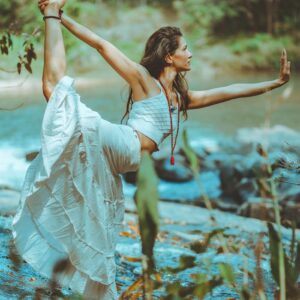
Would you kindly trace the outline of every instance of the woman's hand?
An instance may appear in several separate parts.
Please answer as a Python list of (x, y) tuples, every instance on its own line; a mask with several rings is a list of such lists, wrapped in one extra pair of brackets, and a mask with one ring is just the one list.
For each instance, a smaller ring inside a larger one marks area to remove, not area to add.
[(290, 61), (287, 60), (287, 54), (285, 49), (283, 49), (280, 60), (280, 72), (278, 81), (280, 85), (282, 85), (288, 82), (290, 78)]
[(67, 0), (39, 0), (38, 3), (39, 8), (43, 15), (45, 13), (45, 9), (50, 7), (53, 8), (58, 9), (58, 10), (62, 8), (65, 4)]

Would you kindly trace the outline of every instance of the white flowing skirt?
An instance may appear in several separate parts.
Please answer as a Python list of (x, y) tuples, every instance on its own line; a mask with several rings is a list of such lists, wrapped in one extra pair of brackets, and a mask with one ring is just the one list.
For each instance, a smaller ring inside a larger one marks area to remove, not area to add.
[(39, 272), (48, 277), (52, 276), (53, 268), (58, 261), (65, 259), (69, 261), (68, 274), (60, 277), (60, 284), (70, 287), (74, 291), (84, 294), (87, 299), (117, 299), (115, 282), (116, 268), (114, 256), (116, 241), (124, 215), (124, 198), (120, 174), (137, 170), (140, 162), (140, 142), (136, 133), (132, 128), (126, 125), (114, 124), (105, 120), (97, 113), (80, 102), (80, 97), (73, 88), (73, 79), (65, 75), (57, 84), (47, 105), (42, 124), (41, 139), (41, 149), (39, 154), (29, 167), (26, 175), (21, 196), (20, 207), (13, 221), (13, 234), (16, 246), (22, 257)]

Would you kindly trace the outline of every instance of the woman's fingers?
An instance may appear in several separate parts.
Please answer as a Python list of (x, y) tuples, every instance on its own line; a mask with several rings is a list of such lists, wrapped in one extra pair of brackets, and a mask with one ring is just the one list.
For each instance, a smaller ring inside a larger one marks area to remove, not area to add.
[(283, 82), (285, 82), (289, 81), (290, 75), (290, 61), (287, 60), (287, 53), (285, 49), (283, 49), (282, 52), (280, 62), (280, 77)]
[(40, 0), (38, 1), (38, 5), (40, 8), (44, 7), (44, 8), (49, 4), (49, 0)]

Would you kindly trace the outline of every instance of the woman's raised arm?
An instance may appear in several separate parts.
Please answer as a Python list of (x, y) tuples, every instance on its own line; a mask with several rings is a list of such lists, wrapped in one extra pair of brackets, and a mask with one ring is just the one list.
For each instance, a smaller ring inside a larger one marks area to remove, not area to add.
[[(140, 64), (134, 62), (130, 59), (123, 53), (111, 43), (96, 34), (86, 27), (78, 23), (64, 13), (61, 16), (62, 24), (73, 34), (78, 38), (89, 45), (97, 50), (101, 55), (115, 70), (122, 77), (131, 85), (135, 84), (140, 81), (141, 74), (147, 74)], [(50, 0), (39, 0), (39, 6), (41, 10), (47, 6)]]
[(287, 61), (287, 54), (285, 49), (284, 49), (281, 56), (280, 63), (280, 73), (279, 78), (274, 80), (256, 83), (251, 83), (233, 84), (228, 86), (211, 89), (203, 91), (189, 91), (188, 94), (189, 98), (189, 102), (188, 109), (195, 109), (204, 107), (224, 102), (233, 99), (258, 95), (264, 93), (281, 86), (289, 81), (290, 75), (290, 62)]
[(44, 52), (44, 56), (43, 81), (43, 92), (46, 99), (48, 101), (55, 86), (60, 79), (65, 75), (66, 67), (65, 49), (61, 29), (61, 25), (59, 20), (51, 18), (47, 18), (47, 16), (53, 17), (57, 17), (59, 9), (64, 5), (64, 0), (60, 0), (59, 2), (49, 4), (45, 10), (45, 29)]

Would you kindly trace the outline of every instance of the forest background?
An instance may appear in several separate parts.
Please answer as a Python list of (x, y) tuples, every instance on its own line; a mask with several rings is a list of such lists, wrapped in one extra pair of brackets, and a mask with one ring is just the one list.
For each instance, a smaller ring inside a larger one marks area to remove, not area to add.
[[(208, 71), (215, 70), (223, 73), (230, 71), (234, 72), (278, 69), (280, 52), (285, 47), (294, 70), (300, 68), (300, 2), (296, 0), (186, 0), (179, 1), (169, 0), (161, 1), (155, 0), (73, 0), (68, 2), (64, 11), (78, 21), (113, 43), (136, 62), (141, 58), (146, 40), (153, 31), (163, 25), (172, 25), (179, 26), (182, 30), (194, 55), (192, 66), (205, 75)], [(0, 38), (8, 31), (12, 34), (13, 48), (7, 56), (4, 52), (0, 61), (0, 68), (12, 72), (17, 69), (18, 56), (25, 40), (33, 42), (38, 59), (32, 65), (33, 72), (38, 78), (41, 73), (43, 61), (43, 22), (36, 1), (26, 0), (1, 0), (0, 11)], [(64, 34), (68, 63), (68, 70), (73, 73), (80, 74), (90, 74), (99, 70), (104, 61), (99, 58), (99, 54), (77, 39), (65, 30)], [(9, 74), (0, 72), (0, 78), (5, 78)]]

